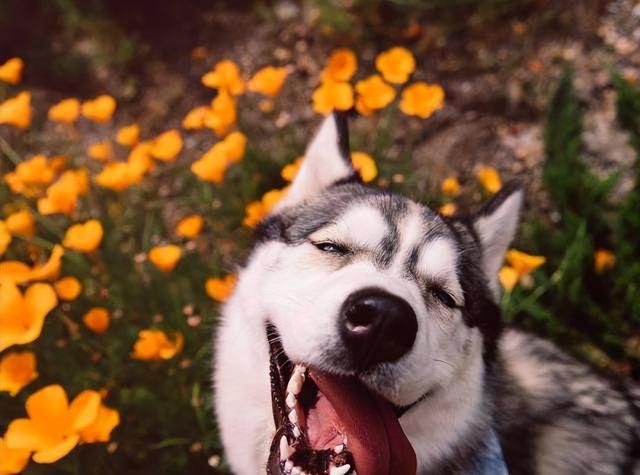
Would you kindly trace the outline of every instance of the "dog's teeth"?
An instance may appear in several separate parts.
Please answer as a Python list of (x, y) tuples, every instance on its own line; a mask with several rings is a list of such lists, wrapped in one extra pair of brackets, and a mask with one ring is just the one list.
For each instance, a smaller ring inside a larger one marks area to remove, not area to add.
[(301, 433), (298, 427), (296, 426), (294, 426), (293, 429), (293, 433), (296, 438), (299, 438), (301, 435)]
[(302, 471), (300, 467), (294, 466), (291, 472), (292, 475), (301, 475)]
[(288, 383), (286, 390), (287, 393), (291, 393), (295, 395), (299, 394), (302, 388), (304, 381), (303, 371), (301, 370), (299, 366), (296, 366), (292, 375)]
[(293, 393), (288, 393), (286, 399), (286, 404), (290, 409), (294, 408), (297, 402), (297, 398), (296, 397)]
[(291, 460), (287, 460), (284, 466), (285, 472), (290, 473), (292, 469), (294, 466), (293, 462)]
[(290, 456), (294, 451), (294, 450), (289, 444), (287, 438), (283, 435), (280, 440), (280, 457), (281, 461), (288, 459)]
[(330, 469), (329, 475), (345, 475), (351, 468), (350, 464), (345, 464), (339, 467), (331, 466)]
[(334, 447), (334, 452), (337, 454), (339, 454), (343, 452), (345, 446), (343, 445), (345, 444), (340, 444)]
[(296, 424), (298, 422), (298, 418), (297, 411), (294, 409), (290, 411), (288, 417), (290, 421), (292, 424)]

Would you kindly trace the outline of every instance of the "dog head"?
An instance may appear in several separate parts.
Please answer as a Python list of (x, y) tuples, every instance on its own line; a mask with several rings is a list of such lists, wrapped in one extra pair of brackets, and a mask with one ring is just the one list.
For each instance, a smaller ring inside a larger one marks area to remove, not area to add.
[[(271, 215), (258, 228), (258, 249), (263, 268), (256, 296), (276, 346), (271, 348), (276, 370), (290, 362), (299, 365), (280, 375), (282, 387), (309, 368), (317, 387), (330, 393), (345, 380), (345, 387), (354, 380), (367, 391), (391, 404), (398, 413), (440, 388), (446, 388), (470, 359), (491, 361), (502, 326), (497, 300), (499, 292), (497, 276), (504, 254), (515, 233), (523, 195), (516, 185), (506, 185), (474, 216), (447, 219), (423, 205), (388, 191), (362, 185), (350, 159), (345, 117), (336, 115), (327, 118), (307, 149), (302, 165), (288, 192)], [(291, 452), (284, 442), (295, 443), (296, 422), (292, 420), (283, 443), (273, 451)], [(311, 414), (293, 403), (282, 409), (282, 419), (293, 406), (310, 421)], [(279, 364), (273, 353), (285, 354)], [(284, 399), (291, 391), (280, 387)], [(306, 434), (307, 440), (320, 437)], [(349, 399), (344, 391), (339, 399)]]

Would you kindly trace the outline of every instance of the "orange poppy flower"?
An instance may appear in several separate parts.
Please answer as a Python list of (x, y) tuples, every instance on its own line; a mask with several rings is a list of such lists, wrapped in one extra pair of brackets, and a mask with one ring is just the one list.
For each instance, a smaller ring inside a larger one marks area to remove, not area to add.
[(355, 88), (359, 96), (356, 106), (364, 109), (358, 111), (364, 115), (369, 115), (370, 111), (381, 109), (385, 107), (394, 100), (396, 93), (395, 89), (384, 82), (380, 76), (376, 74), (366, 79), (357, 82)]
[(245, 216), (242, 224), (248, 227), (253, 227), (265, 217), (268, 215), (273, 208), (282, 198), (286, 194), (288, 187), (271, 190), (267, 192), (262, 196), (261, 200), (252, 202), (246, 205), (245, 210)]
[(442, 216), (446, 216), (448, 217), (454, 215), (457, 210), (456, 204), (452, 203), (445, 203), (445, 204), (441, 206), (438, 210), (438, 211)]
[(75, 98), (67, 98), (51, 106), (48, 111), (48, 118), (54, 122), (67, 123), (73, 123), (80, 117), (81, 105), (79, 100)]
[(248, 89), (253, 92), (257, 92), (266, 96), (273, 97), (277, 96), (285, 82), (288, 72), (287, 68), (281, 67), (268, 66), (257, 71), (248, 83)]
[(110, 141), (105, 140), (100, 142), (93, 144), (87, 149), (87, 155), (91, 158), (98, 161), (107, 161), (112, 159), (114, 155), (113, 148)]
[(39, 337), (45, 317), (57, 304), (57, 298), (53, 289), (49, 284), (39, 283), (31, 285), (23, 295), (14, 282), (6, 281), (0, 281), (0, 352), (15, 344), (24, 344), (32, 342)]
[(108, 442), (110, 439), (111, 433), (115, 427), (119, 425), (120, 421), (120, 416), (118, 411), (110, 408), (100, 403), (95, 420), (87, 426), (79, 431), (80, 438), (82, 442), (87, 443)]
[(215, 65), (213, 69), (201, 78), (202, 84), (208, 87), (217, 89), (221, 91), (223, 90), (233, 95), (239, 95), (243, 93), (245, 89), (245, 85), (241, 77), (240, 70), (237, 64), (230, 60), (222, 60)]
[(92, 100), (85, 101), (81, 106), (82, 114), (86, 118), (99, 123), (105, 123), (109, 121), (115, 111), (117, 104), (114, 98), (105, 94), (106, 95), (101, 95)]
[(12, 240), (12, 236), (5, 222), (5, 221), (0, 220), (0, 256), (2, 256), (11, 242)]
[(64, 254), (64, 248), (58, 244), (53, 247), (48, 260), (43, 264), (36, 265), (30, 270), (27, 281), (47, 280), (57, 278), (60, 271), (62, 257)]
[(456, 177), (451, 176), (443, 180), (441, 184), (441, 190), (444, 195), (451, 196), (458, 196), (460, 193), (460, 183)]
[(594, 268), (596, 273), (600, 274), (605, 272), (611, 269), (615, 266), (616, 258), (614, 253), (609, 250), (601, 248), (597, 248), (594, 253)]
[(198, 106), (191, 110), (184, 118), (182, 122), (182, 127), (187, 130), (192, 130), (201, 129), (205, 127), (205, 119), (209, 110), (209, 106)]
[(192, 172), (202, 180), (214, 183), (221, 183), (229, 163), (223, 147), (220, 147), (216, 144), (198, 160), (192, 163), (190, 168)]
[(19, 235), (28, 237), (32, 237), (35, 232), (35, 218), (32, 212), (27, 209), (22, 209), (24, 210), (17, 211), (7, 216), (5, 223), (8, 230), (12, 235)]
[(0, 474), (17, 474), (22, 472), (27, 465), (31, 454), (31, 450), (19, 449), (14, 449), (8, 448), (4, 438), (0, 437)]
[(91, 309), (85, 313), (82, 319), (86, 327), (95, 333), (100, 334), (104, 333), (108, 328), (110, 321), (110, 315), (107, 309), (102, 307), (96, 307)]
[(204, 222), (202, 216), (193, 214), (184, 218), (178, 223), (176, 228), (176, 232), (179, 236), (187, 238), (192, 239), (196, 238), (200, 233)]
[(521, 277), (528, 274), (546, 262), (546, 257), (531, 255), (515, 249), (511, 249), (505, 254), (505, 258), (508, 263), (518, 274)]
[(500, 190), (502, 186), (501, 180), (499, 174), (495, 168), (486, 166), (480, 166), (477, 171), (477, 176), (478, 180), (486, 192), (493, 194)]
[(236, 103), (233, 97), (225, 90), (221, 90), (211, 103), (211, 107), (206, 112), (204, 119), (205, 126), (213, 130), (216, 135), (223, 136), (235, 125), (237, 117)]
[(43, 388), (31, 395), (26, 402), (26, 409), (28, 418), (17, 419), (10, 423), (5, 436), (7, 447), (34, 451), (33, 460), (38, 463), (53, 463), (68, 454), (80, 441), (79, 431), (88, 426), (96, 419), (100, 402), (100, 395), (97, 391), (86, 390), (82, 392), (69, 404), (66, 393), (60, 385), (51, 385)]
[(237, 277), (231, 274), (221, 278), (209, 278), (205, 283), (205, 290), (208, 296), (216, 301), (223, 302), (227, 300), (233, 291), (234, 288), (237, 281)]
[(11, 396), (15, 396), (23, 388), (37, 378), (38, 374), (36, 367), (36, 358), (34, 353), (30, 352), (24, 352), (18, 353), (14, 352), (6, 355), (0, 360), (0, 391), (7, 391)]
[(508, 266), (503, 266), (500, 270), (498, 276), (500, 282), (502, 286), (507, 292), (511, 292), (518, 282), (520, 278), (520, 276), (516, 270), (512, 267)]
[(128, 147), (134, 147), (138, 142), (140, 134), (140, 127), (134, 123), (127, 126), (125, 126), (119, 129), (116, 135), (116, 142), (121, 145)]
[(23, 60), (18, 57), (13, 57), (0, 66), (0, 81), (14, 85), (17, 84), (21, 81), (24, 64)]
[(324, 81), (314, 92), (312, 98), (314, 111), (323, 115), (327, 115), (334, 110), (348, 110), (352, 108), (354, 104), (353, 89), (350, 83), (342, 82)]
[(80, 294), (82, 290), (82, 286), (80, 282), (76, 277), (72, 276), (67, 276), (53, 283), (54, 288), (59, 298), (66, 301), (72, 301), (76, 299)]
[(403, 89), (400, 105), (400, 110), (407, 115), (417, 116), (426, 119), (436, 111), (442, 108), (444, 104), (444, 90), (438, 85), (433, 85), (422, 82), (417, 82)]
[(406, 82), (415, 69), (415, 60), (411, 52), (404, 48), (400, 47), (394, 47), (378, 55), (375, 61), (376, 68), (381, 72), (385, 80), (391, 83), (398, 84), (402, 84)]
[(155, 158), (162, 161), (169, 162), (175, 161), (183, 146), (183, 141), (179, 131), (172, 129), (164, 132), (159, 135), (153, 140), (151, 148), (149, 151), (150, 155)]
[(173, 270), (180, 259), (182, 255), (182, 251), (180, 247), (172, 244), (164, 245), (157, 246), (151, 249), (148, 254), (149, 260), (159, 269), (164, 272), (169, 272)]
[(138, 339), (134, 345), (133, 358), (147, 361), (166, 360), (173, 358), (183, 348), (183, 337), (180, 332), (176, 332), (173, 342), (169, 339), (166, 333), (160, 330), (141, 330), (138, 335)]
[[(31, 267), (22, 262), (16, 261), (5, 261), (0, 263), (0, 280), (5, 280), (10, 281), (16, 284), (21, 284), (29, 281), (31, 271)], [(2, 235), (0, 230), (0, 240)], [(2, 225), (0, 221), (0, 229)]]
[(344, 48), (340, 48), (332, 52), (324, 68), (321, 73), (321, 81), (342, 82), (346, 82), (350, 80), (357, 70), (357, 61), (356, 56), (352, 50)]
[(63, 244), (66, 248), (85, 253), (92, 252), (96, 250), (100, 244), (103, 236), (103, 227), (99, 220), (92, 219), (82, 223), (73, 225), (67, 229), (63, 240)]
[(40, 213), (46, 215), (60, 213), (70, 215), (75, 209), (78, 198), (88, 192), (88, 172), (84, 169), (66, 170), (55, 183), (47, 188), (46, 196), (38, 200), (37, 206)]
[(41, 186), (50, 184), (54, 179), (56, 171), (53, 165), (53, 161), (48, 159), (43, 155), (36, 155), (29, 159), (18, 164), (13, 172), (8, 173), (4, 176), (4, 180), (8, 185), (12, 192), (32, 195), (36, 193)]
[(12, 125), (19, 128), (24, 129), (28, 128), (31, 123), (32, 112), (31, 101), (31, 93), (24, 91), (17, 95), (4, 101), (4, 102), (0, 104), (0, 124), (5, 124)]
[(299, 170), (301, 165), (304, 158), (303, 156), (296, 158), (294, 162), (286, 165), (282, 168), (281, 173), (281, 177), (285, 180), (290, 182), (293, 181)]
[(378, 172), (377, 167), (375, 162), (371, 156), (363, 152), (354, 151), (351, 154), (352, 161), (354, 168), (358, 171), (361, 176), (362, 180), (366, 183), (370, 182), (377, 176)]

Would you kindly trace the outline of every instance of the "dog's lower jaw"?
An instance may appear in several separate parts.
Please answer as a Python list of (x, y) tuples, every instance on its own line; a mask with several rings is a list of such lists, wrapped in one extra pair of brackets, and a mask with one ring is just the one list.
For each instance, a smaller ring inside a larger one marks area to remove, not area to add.
[[(439, 388), (401, 417), (400, 424), (415, 450), (418, 461), (418, 473), (438, 473), (439, 468), (450, 465), (449, 459), (462, 451), (472, 458), (477, 450), (483, 449), (475, 443), (480, 443), (491, 430), (492, 422), (492, 402), (488, 399), (484, 391), (485, 369), (482, 354), (482, 339), (474, 338), (461, 371), (452, 380), (447, 387)], [(454, 464), (462, 462), (458, 459)]]

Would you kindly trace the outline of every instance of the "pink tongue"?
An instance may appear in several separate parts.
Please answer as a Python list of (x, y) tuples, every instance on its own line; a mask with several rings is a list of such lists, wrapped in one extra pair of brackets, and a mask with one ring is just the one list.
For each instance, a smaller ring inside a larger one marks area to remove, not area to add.
[(415, 475), (417, 471), (417, 464), (415, 452), (406, 437), (390, 404), (368, 390), (354, 377), (341, 377), (309, 370), (310, 375), (322, 394), (326, 397), (333, 407), (347, 436), (347, 445), (354, 458), (358, 475)]

